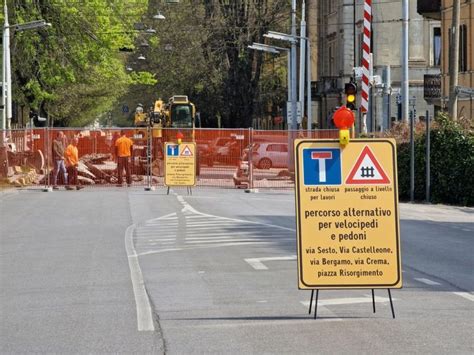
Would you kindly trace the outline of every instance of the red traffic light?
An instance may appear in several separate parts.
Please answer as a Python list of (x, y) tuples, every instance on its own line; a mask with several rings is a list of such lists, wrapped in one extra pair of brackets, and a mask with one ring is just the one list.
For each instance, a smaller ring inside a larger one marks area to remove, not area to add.
[(333, 121), (337, 128), (342, 129), (346, 129), (350, 128), (354, 124), (355, 118), (354, 114), (351, 110), (344, 106), (343, 106), (336, 110), (333, 116)]
[(357, 91), (357, 85), (355, 83), (351, 82), (345, 84), (345, 90), (344, 90), (346, 95), (356, 95)]

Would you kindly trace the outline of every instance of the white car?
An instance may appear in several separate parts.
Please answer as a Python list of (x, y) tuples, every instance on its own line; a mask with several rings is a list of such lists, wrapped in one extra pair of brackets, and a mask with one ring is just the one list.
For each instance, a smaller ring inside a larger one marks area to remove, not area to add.
[(288, 143), (260, 143), (254, 144), (252, 151), (252, 161), (255, 166), (260, 169), (281, 168), (288, 168)]

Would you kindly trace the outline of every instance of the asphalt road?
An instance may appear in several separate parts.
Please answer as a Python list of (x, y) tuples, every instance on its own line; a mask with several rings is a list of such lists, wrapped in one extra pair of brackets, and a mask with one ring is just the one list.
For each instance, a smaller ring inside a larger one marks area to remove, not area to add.
[(401, 230), (404, 289), (392, 291), (397, 319), (392, 319), (386, 290), (376, 290), (377, 313), (372, 313), (370, 290), (320, 291), (317, 321), (308, 316), (309, 291), (298, 291), (295, 252), (294, 196), (290, 191), (264, 192), (247, 194), (240, 190), (194, 189), (192, 196), (186, 196), (186, 190), (174, 190), (168, 197), (164, 188), (157, 191), (84, 189), (80, 191), (58, 191), (51, 193), (28, 191), (0, 193), (0, 353), (166, 353), (173, 354), (218, 353), (472, 353), (474, 322), (474, 209), (440, 206), (401, 204)]

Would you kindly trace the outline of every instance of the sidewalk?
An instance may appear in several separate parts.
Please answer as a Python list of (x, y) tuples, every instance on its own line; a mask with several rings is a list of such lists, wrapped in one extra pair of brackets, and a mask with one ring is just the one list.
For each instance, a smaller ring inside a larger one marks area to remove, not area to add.
[(444, 205), (438, 204), (439, 205), (423, 204), (400, 203), (400, 220), (427, 220), (441, 222), (453, 222), (474, 223), (474, 208)]

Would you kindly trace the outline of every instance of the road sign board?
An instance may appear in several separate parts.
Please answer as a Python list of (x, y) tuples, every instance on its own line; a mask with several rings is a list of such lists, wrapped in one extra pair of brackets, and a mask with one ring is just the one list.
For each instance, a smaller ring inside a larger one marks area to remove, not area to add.
[(304, 289), (379, 288), (400, 288), (402, 284), (399, 232), (398, 197), (395, 141), (390, 139), (355, 139), (342, 149), (338, 140), (318, 140), (300, 139), (295, 141), (297, 226), (299, 288)]
[(346, 184), (389, 184), (390, 181), (386, 174), (371, 150), (370, 150), (369, 146), (365, 146), (358, 158), (347, 179), (346, 180)]
[(181, 151), (180, 156), (186, 157), (190, 157), (194, 156), (194, 155), (191, 149), (188, 145), (185, 145), (183, 149)]
[(194, 186), (196, 183), (196, 147), (195, 143), (185, 143), (179, 144), (166, 142), (165, 145), (165, 186)]
[(324, 149), (314, 148), (312, 149), (303, 149), (303, 160), (304, 164), (303, 167), (304, 181), (305, 185), (341, 185), (341, 172), (340, 149)]

